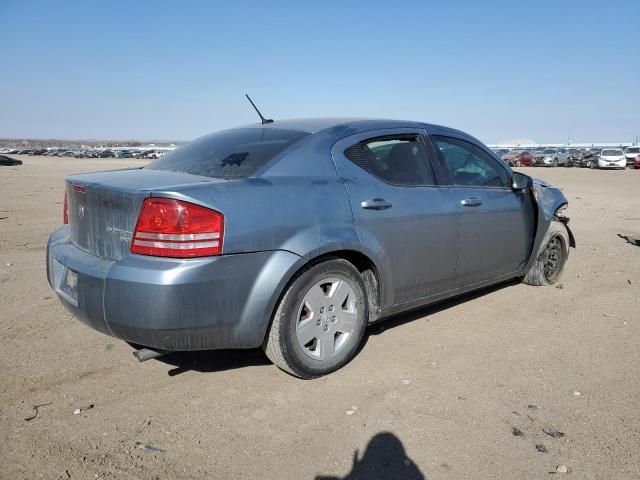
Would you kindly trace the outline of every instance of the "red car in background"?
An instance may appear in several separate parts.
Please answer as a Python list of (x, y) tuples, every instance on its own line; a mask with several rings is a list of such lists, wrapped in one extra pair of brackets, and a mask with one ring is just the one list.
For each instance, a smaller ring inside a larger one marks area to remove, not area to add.
[(635, 158), (634, 163), (634, 168), (636, 169), (640, 169), (640, 155), (639, 155)]
[(535, 163), (535, 159), (534, 155), (530, 152), (525, 150), (516, 150), (507, 153), (501, 157), (506, 162), (511, 166), (519, 167), (522, 166), (531, 166)]

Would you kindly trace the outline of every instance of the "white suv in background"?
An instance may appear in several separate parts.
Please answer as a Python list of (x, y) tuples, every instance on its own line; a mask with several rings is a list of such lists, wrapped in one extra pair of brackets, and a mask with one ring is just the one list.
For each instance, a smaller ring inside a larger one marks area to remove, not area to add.
[(609, 149), (603, 149), (600, 156), (598, 160), (598, 167), (602, 169), (606, 169), (610, 168), (615, 169), (626, 169), (627, 160), (625, 154), (621, 148), (611, 148)]
[(629, 146), (631, 147), (627, 147), (624, 151), (624, 154), (626, 158), (626, 162), (627, 166), (633, 166), (636, 158), (640, 153), (640, 146)]

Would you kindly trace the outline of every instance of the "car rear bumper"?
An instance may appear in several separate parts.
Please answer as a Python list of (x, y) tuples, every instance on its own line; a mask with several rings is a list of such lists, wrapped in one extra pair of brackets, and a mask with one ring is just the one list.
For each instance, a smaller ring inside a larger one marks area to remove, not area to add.
[(66, 308), (80, 321), (101, 332), (135, 344), (166, 350), (201, 350), (231, 348), (256, 348), (262, 343), (269, 321), (279, 294), (292, 274), (304, 262), (302, 257), (287, 251), (271, 251), (184, 260), (131, 255), (117, 261), (96, 256), (77, 247), (70, 240), (65, 226), (50, 235), (47, 248), (47, 273), (49, 282)]

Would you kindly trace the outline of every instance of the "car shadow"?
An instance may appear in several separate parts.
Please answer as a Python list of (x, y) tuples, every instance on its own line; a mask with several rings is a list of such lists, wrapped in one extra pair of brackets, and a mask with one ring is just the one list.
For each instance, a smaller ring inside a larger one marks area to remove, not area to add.
[(157, 360), (161, 362), (176, 367), (168, 371), (168, 376), (175, 376), (190, 371), (195, 371), (203, 373), (219, 372), (253, 366), (263, 366), (271, 363), (261, 349), (240, 349), (238, 350), (223, 350), (174, 352), (158, 358)]
[(623, 239), (628, 243), (635, 246), (640, 246), (640, 239), (638, 238), (632, 237), (627, 235), (617, 234), (618, 236), (619, 237)]
[(408, 457), (400, 439), (390, 432), (380, 432), (370, 440), (361, 459), (358, 450), (354, 451), (351, 471), (344, 477), (335, 476), (317, 475), (314, 480), (358, 480), (362, 479), (391, 480), (422, 480), (426, 478), (414, 462)]
[(387, 330), (401, 326), (405, 324), (437, 313), (467, 302), (501, 290), (505, 288), (517, 285), (522, 282), (518, 279), (513, 279), (505, 282), (493, 285), (448, 299), (442, 301), (434, 304), (412, 310), (407, 312), (384, 318), (370, 325), (367, 330), (362, 345), (363, 348), (369, 336), (378, 335)]
[[(219, 372), (254, 366), (263, 366), (271, 363), (262, 350), (263, 349), (249, 349), (197, 351), (186, 351), (174, 352), (155, 359), (158, 361), (176, 367), (168, 371), (168, 376), (175, 376), (190, 371), (205, 373)], [(521, 282), (516, 279), (465, 294), (428, 306), (419, 308), (408, 312), (385, 318), (368, 326), (363, 339), (358, 349), (358, 353), (364, 348), (370, 336), (380, 334), (387, 330), (398, 327), (421, 318), (432, 315), (458, 305), (497, 291), (507, 287), (516, 285)], [(135, 349), (143, 347), (131, 344)]]

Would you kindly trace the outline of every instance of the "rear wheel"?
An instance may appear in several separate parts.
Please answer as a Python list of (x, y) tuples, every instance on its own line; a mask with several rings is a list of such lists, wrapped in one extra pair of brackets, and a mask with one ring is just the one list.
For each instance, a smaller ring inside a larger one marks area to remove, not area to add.
[(313, 266), (301, 273), (287, 289), (276, 310), (263, 347), (268, 358), (281, 369), (297, 377), (308, 379), (318, 377), (332, 372), (342, 367), (353, 358), (363, 337), (368, 317), (367, 302), (364, 284), (361, 275), (352, 264), (342, 259), (332, 259)]
[(538, 286), (549, 285), (556, 283), (560, 276), (569, 254), (569, 241), (567, 229), (561, 222), (556, 221), (552, 221), (539, 250), (536, 259), (524, 278), (524, 282), (530, 285)]

